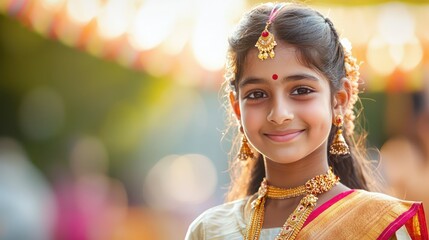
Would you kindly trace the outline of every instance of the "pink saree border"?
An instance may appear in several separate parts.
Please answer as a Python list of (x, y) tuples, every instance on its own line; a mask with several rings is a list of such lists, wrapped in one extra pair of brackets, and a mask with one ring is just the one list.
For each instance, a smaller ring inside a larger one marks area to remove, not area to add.
[(352, 189), (344, 192), (340, 193), (329, 200), (316, 209), (312, 212), (311, 212), (309, 216), (305, 222), (303, 226), (304, 227), (318, 216), (327, 209), (340, 200), (344, 198), (350, 194), (356, 191), (357, 190)]
[(425, 218), (421, 219), (422, 205), (421, 203), (414, 203), (410, 208), (409, 210), (403, 213), (384, 230), (377, 239), (380, 240), (387, 239), (391, 236), (409, 220), (417, 213), (419, 218), (419, 222), (421, 223), (420, 219), (421, 220), (423, 220), (423, 224), (421, 226), (423, 239), (427, 239), (427, 236), (426, 227), (424, 223), (424, 219)]
[(419, 204), (421, 205), (418, 211), (418, 215), (420, 226), (422, 230), (421, 235), (422, 233), (422, 239), (429, 239), (429, 235), (427, 229), (427, 223), (425, 217), (424, 207), (423, 204)]

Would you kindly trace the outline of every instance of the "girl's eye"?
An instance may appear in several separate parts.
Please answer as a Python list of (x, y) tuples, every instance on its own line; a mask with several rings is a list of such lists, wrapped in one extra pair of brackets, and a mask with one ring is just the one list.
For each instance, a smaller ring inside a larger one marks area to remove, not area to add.
[(314, 92), (312, 89), (305, 87), (300, 87), (296, 88), (291, 94), (294, 95), (306, 95), (311, 93)]
[(258, 99), (267, 97), (267, 96), (264, 92), (260, 91), (256, 91), (252, 92), (246, 96), (246, 98), (251, 99)]

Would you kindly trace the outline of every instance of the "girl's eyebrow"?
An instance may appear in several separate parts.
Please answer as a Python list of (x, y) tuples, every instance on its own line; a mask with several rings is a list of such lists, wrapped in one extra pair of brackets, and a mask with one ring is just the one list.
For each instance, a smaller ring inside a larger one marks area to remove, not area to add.
[[(285, 82), (296, 81), (306, 79), (306, 80), (319, 81), (319, 78), (313, 75), (305, 73), (299, 73), (301, 74), (297, 74), (291, 75), (281, 79), (281, 81)], [(257, 84), (265, 83), (269, 80), (268, 79), (253, 77), (247, 77), (249, 78), (244, 78), (244, 79), (240, 81), (239, 86), (240, 88), (246, 86), (244, 85)]]

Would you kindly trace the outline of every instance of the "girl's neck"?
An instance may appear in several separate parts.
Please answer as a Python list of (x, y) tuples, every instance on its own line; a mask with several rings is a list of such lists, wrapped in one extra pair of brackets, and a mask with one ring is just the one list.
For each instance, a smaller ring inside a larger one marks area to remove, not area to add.
[(324, 174), (328, 171), (329, 167), (326, 159), (320, 158), (316, 160), (304, 159), (292, 163), (284, 164), (278, 163), (271, 160), (267, 158), (264, 159), (265, 167), (265, 173), (269, 184), (273, 186), (284, 188), (291, 188), (299, 186), (304, 184), (310, 179), (320, 174)]

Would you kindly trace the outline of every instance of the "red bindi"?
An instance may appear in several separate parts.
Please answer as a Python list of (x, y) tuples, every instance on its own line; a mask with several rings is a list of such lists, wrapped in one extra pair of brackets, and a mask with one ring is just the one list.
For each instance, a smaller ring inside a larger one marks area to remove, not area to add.
[(278, 75), (277, 74), (273, 74), (272, 77), (273, 80), (277, 80), (278, 79)]

